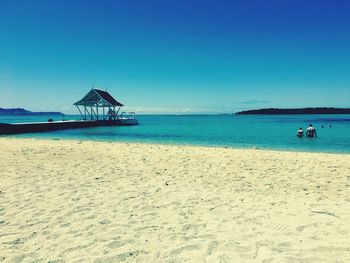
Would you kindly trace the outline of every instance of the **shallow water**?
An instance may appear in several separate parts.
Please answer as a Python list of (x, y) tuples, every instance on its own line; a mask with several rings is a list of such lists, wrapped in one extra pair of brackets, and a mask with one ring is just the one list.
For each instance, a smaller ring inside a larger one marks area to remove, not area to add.
[[(68, 130), (34, 134), (15, 135), (19, 137), (52, 138), (106, 141), (119, 141), (194, 145), (211, 146), (225, 146), (229, 147), (273, 149), (299, 151), (350, 153), (350, 115), (282, 115), (270, 116), (266, 115), (252, 116), (220, 115), (199, 116), (195, 115), (188, 116), (166, 115), (137, 115), (140, 125), (128, 127), (102, 127), (85, 129)], [(0, 116), (0, 122), (8, 123), (13, 122), (46, 121), (50, 118), (61, 121), (62, 117), (42, 116)], [(297, 129), (302, 126), (304, 131), (310, 122), (317, 128), (318, 139), (297, 139), (296, 134)], [(73, 115), (63, 117), (67, 119), (75, 119), (80, 117)]]

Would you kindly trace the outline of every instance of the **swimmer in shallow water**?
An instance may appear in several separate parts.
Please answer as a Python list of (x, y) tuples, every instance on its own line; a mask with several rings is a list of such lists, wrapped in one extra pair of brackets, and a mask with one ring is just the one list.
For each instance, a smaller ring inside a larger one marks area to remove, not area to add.
[(302, 138), (304, 135), (303, 129), (300, 127), (297, 131), (296, 137), (297, 136), (298, 138)]
[(309, 138), (317, 138), (317, 135), (316, 130), (312, 125), (311, 123), (308, 128), (306, 130), (306, 137)]

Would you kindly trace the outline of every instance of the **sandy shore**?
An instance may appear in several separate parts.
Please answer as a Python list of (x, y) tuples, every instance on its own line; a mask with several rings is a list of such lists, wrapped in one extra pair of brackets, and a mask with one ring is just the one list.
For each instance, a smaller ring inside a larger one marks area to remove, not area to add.
[(350, 262), (350, 155), (284, 152), (214, 148), (98, 142), (0, 138), (0, 262), (182, 262), (186, 261), (195, 262)]

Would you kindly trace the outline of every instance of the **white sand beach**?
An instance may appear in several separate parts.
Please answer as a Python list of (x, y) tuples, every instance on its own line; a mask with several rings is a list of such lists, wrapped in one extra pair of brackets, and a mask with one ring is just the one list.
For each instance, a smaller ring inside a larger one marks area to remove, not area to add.
[(316, 262), (350, 262), (350, 155), (234, 149), (125, 143), (6, 138), (0, 138), (0, 262)]

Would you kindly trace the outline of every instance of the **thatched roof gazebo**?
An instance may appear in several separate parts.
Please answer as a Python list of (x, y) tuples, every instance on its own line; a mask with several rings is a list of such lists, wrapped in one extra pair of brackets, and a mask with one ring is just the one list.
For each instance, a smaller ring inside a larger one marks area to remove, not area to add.
[[(124, 105), (119, 102), (112, 97), (108, 92), (98, 89), (93, 88), (80, 100), (73, 104), (76, 106), (84, 120), (90, 119), (91, 120), (117, 120), (120, 109)], [(101, 109), (101, 111), (98, 110)], [(117, 112), (116, 110), (117, 107)]]

